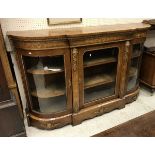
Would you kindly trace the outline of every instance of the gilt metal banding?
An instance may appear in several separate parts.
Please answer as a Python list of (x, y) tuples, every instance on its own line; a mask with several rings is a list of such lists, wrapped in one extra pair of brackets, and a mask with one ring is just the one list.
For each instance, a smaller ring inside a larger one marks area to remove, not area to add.
[(73, 50), (73, 71), (76, 71), (77, 69), (77, 59), (78, 51), (75, 47)]

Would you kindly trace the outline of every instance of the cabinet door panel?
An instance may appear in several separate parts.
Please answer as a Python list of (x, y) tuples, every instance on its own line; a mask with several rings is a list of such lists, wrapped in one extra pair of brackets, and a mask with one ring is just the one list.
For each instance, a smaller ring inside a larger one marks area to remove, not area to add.
[(135, 43), (137, 44), (133, 44), (132, 48), (132, 52), (131, 57), (129, 69), (127, 88), (127, 92), (129, 92), (133, 90), (137, 87), (139, 80), (138, 81), (139, 77), (139, 72), (140, 62), (142, 51), (142, 44), (140, 43)]
[(118, 63), (119, 47), (115, 46), (117, 47), (105, 47), (93, 49), (94, 48), (84, 49), (82, 50), (83, 54), (81, 59), (83, 59), (82, 66), (80, 66), (84, 69), (80, 72), (84, 72), (81, 74), (83, 77), (83, 84), (80, 92), (83, 92), (83, 100), (82, 102), (83, 106), (88, 106), (97, 103), (98, 101), (107, 100), (111, 98), (117, 98), (118, 95), (116, 89), (117, 91), (117, 73)]
[[(70, 71), (66, 71), (68, 70), (70, 66), (68, 63), (70, 62), (69, 58), (69, 54), (65, 53), (67, 54), (62, 55), (60, 52), (60, 54), (54, 55), (42, 56), (38, 56), (37, 58), (36, 54), (34, 58), (31, 54), (31, 56), (22, 56), (23, 61), (24, 65), (24, 71), (25, 71), (28, 90), (28, 96), (32, 111), (34, 111), (43, 114), (54, 114), (69, 111), (71, 110), (71, 95), (70, 91), (71, 91), (68, 85), (70, 82)], [(68, 74), (65, 73), (67, 72)]]

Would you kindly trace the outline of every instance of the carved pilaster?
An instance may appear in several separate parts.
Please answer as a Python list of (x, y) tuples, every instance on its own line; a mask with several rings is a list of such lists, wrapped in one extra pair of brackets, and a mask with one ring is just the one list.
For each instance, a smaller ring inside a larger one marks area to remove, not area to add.
[(77, 60), (78, 50), (75, 48), (73, 48), (73, 62), (72, 60), (73, 66), (73, 71), (75, 72), (77, 69)]
[(51, 121), (52, 122), (45, 122), (39, 125), (43, 128), (46, 129), (54, 129), (62, 125), (60, 123), (56, 123)]
[(128, 56), (130, 49), (130, 44), (131, 46), (130, 41), (126, 41), (125, 48), (125, 62), (126, 60), (125, 64), (128, 60)]
[(123, 57), (122, 62), (122, 67), (121, 72), (122, 72), (121, 77), (122, 81), (121, 79), (120, 95), (120, 98), (123, 98), (125, 94), (126, 89), (127, 75), (128, 62), (130, 50), (130, 45), (131, 47), (130, 41), (126, 41), (125, 46), (125, 51), (123, 53), (122, 59)]
[(73, 93), (73, 109), (75, 113), (79, 111), (79, 86), (78, 71), (78, 50), (77, 48), (73, 48), (72, 51), (72, 77)]

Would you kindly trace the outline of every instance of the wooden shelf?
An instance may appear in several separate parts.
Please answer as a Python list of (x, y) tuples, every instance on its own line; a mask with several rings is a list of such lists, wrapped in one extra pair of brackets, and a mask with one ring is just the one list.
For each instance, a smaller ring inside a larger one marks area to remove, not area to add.
[(93, 75), (95, 76), (85, 78), (84, 85), (85, 89), (101, 85), (113, 82), (115, 81), (115, 79), (114, 75), (110, 74), (112, 75), (108, 74), (110, 75), (106, 74), (99, 74), (97, 75)]
[(141, 51), (138, 51), (134, 52), (131, 58), (133, 59), (134, 58), (140, 57), (141, 55)]
[(87, 59), (84, 63), (84, 67), (89, 67), (98, 65), (105, 64), (113, 62), (116, 62), (118, 60), (114, 57), (107, 57), (105, 58), (96, 58), (88, 60)]
[(131, 67), (129, 71), (129, 77), (135, 76), (136, 72), (137, 69), (135, 67)]
[(30, 68), (32, 69), (28, 69), (27, 72), (31, 74), (39, 75), (43, 75), (50, 74), (60, 73), (64, 71), (64, 69), (62, 69), (58, 71), (53, 71), (49, 69), (49, 70), (40, 69)]
[(36, 90), (31, 92), (31, 95), (35, 97), (42, 98), (50, 98), (60, 96), (65, 95), (65, 88), (60, 89), (59, 87), (59, 89), (51, 86), (51, 88), (49, 85), (49, 87), (41, 89), (36, 91)]
[[(85, 78), (84, 84), (84, 88), (86, 89), (102, 85), (114, 82), (115, 81), (115, 77), (114, 74), (97, 74), (99, 75), (95, 75), (90, 77)], [(136, 68), (132, 67), (131, 68), (129, 72), (129, 77), (135, 76), (136, 70)]]

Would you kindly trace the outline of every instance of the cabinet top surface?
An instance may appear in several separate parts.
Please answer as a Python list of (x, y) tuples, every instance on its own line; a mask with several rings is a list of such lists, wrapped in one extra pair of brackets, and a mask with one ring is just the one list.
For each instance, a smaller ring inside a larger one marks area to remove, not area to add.
[(149, 24), (139, 23), (133, 23), (129, 24), (124, 24), (108, 25), (98, 26), (80, 27), (72, 28), (58, 29), (54, 29), (36, 30), (18, 31), (13, 31), (7, 32), (7, 34), (10, 38), (11, 37), (18, 39), (26, 39), (51, 38), (64, 38), (69, 37), (67, 38), (74, 37), (88, 35), (98, 34), (105, 33), (112, 33), (123, 32), (127, 32), (141, 30), (145, 30), (149, 28), (150, 26)]

